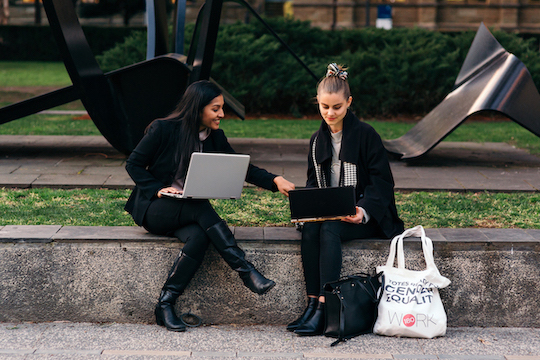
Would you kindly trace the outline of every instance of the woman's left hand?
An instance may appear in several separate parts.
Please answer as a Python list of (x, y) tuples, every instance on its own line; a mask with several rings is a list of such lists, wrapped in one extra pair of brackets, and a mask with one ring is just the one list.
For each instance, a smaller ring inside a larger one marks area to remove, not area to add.
[(295, 189), (295, 184), (291, 182), (290, 182), (281, 176), (276, 176), (273, 181), (276, 185), (279, 191), (283, 194), (288, 197), (288, 192)]
[(362, 210), (357, 206), (356, 209), (356, 215), (347, 216), (346, 218), (341, 219), (342, 221), (351, 223), (358, 224), (362, 223), (364, 216), (364, 214)]

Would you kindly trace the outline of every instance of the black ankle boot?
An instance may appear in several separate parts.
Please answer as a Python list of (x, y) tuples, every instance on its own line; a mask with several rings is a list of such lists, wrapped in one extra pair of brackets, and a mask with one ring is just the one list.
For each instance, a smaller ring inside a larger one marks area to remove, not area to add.
[(289, 331), (293, 331), (295, 330), (303, 324), (313, 313), (316, 309), (318, 304), (318, 299), (316, 298), (309, 297), (308, 300), (308, 304), (302, 315), (299, 318), (292, 322), (287, 325), (287, 330)]
[(200, 265), (200, 263), (182, 252), (181, 252), (172, 267), (168, 277), (162, 289), (160, 297), (155, 309), (156, 323), (161, 326), (165, 326), (167, 330), (180, 332), (186, 330), (184, 323), (176, 315), (174, 308), (177, 298), (182, 294)]
[(325, 325), (325, 312), (324, 303), (319, 302), (318, 306), (311, 316), (300, 326), (293, 332), (301, 336), (307, 336), (322, 335), (324, 331)]
[(269, 290), (275, 286), (275, 282), (266, 278), (255, 269), (254, 268), (251, 270), (246, 272), (242, 271), (239, 271), (239, 276), (243, 281), (245, 286), (249, 288), (252, 291), (260, 295), (267, 293)]
[(217, 251), (232, 269), (238, 272), (246, 287), (256, 293), (261, 295), (265, 293), (275, 286), (275, 282), (266, 278), (256, 270), (253, 264), (245, 260), (245, 254), (243, 250), (239, 248), (234, 237), (226, 223), (221, 221), (212, 226), (206, 230), (207, 234)]

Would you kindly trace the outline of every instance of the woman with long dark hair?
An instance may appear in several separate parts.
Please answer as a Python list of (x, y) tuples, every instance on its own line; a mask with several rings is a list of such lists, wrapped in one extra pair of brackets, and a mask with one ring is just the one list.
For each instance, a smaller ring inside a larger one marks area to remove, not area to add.
[[(156, 120), (150, 124), (143, 138), (128, 158), (126, 168), (136, 185), (125, 207), (132, 216), (135, 222), (154, 234), (167, 235), (174, 235), (184, 243), (184, 247), (175, 261), (164, 285), (155, 310), (156, 322), (172, 331), (185, 331), (185, 326), (173, 310), (177, 299), (183, 292), (200, 265), (210, 242), (233, 270), (237, 271), (245, 286), (257, 294), (264, 294), (275, 285), (274, 281), (268, 279), (258, 272), (253, 265), (245, 259), (245, 253), (238, 246), (234, 237), (226, 223), (217, 214), (208, 200), (182, 199), (174, 199), (162, 197), (161, 193), (182, 193), (190, 157), (193, 152), (211, 152), (234, 153), (223, 132), (219, 128), (219, 124), (224, 115), (223, 107), (224, 100), (220, 90), (213, 82), (203, 80), (194, 83), (189, 86), (174, 112), (166, 118)], [(246, 181), (268, 190), (279, 191), (285, 195), (294, 188), (294, 184), (282, 178), (250, 164), (248, 170)]]

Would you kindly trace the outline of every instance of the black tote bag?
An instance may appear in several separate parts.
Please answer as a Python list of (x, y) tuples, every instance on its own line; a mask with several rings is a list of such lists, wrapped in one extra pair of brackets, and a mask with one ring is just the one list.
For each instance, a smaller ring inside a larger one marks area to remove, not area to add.
[(325, 299), (325, 307), (326, 325), (324, 335), (330, 337), (339, 338), (331, 346), (337, 345), (339, 342), (344, 341), (358, 335), (372, 332), (377, 315), (377, 307), (379, 302), (378, 291), (381, 285), (379, 279), (381, 272), (375, 276), (371, 276), (367, 274), (360, 274), (346, 277), (334, 282), (326, 283), (324, 287)]

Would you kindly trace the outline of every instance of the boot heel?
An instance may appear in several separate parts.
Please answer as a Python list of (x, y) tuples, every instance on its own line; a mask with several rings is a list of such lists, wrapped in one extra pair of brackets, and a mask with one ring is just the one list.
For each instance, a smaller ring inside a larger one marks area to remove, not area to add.
[(156, 320), (156, 324), (159, 326), (165, 326), (163, 321), (160, 315), (160, 313), (158, 308), (157, 305), (154, 312)]
[[(172, 305), (164, 303), (163, 302), (160, 306), (159, 302), (155, 311), (157, 325), (164, 326), (167, 330), (177, 332), (181, 332), (186, 331), (186, 327), (181, 320), (177, 317), (175, 313)], [(164, 305), (166, 307), (160, 307)]]

